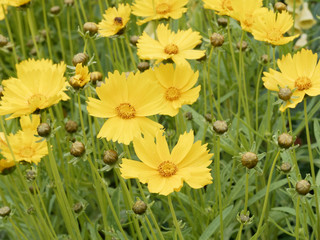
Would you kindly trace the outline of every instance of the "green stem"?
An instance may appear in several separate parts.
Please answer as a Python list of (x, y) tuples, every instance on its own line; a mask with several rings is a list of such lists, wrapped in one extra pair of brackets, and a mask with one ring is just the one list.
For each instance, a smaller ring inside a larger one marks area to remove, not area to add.
[(176, 216), (173, 206), (172, 202), (171, 195), (168, 195), (168, 203), (170, 210), (173, 220), (174, 225), (180, 239), (181, 240), (183, 240), (184, 239), (182, 233), (178, 222)]
[(299, 217), (300, 213), (299, 212), (300, 201), (300, 197), (299, 195), (296, 203), (296, 219), (295, 234), (296, 240), (299, 240), (299, 232), (300, 226)]
[(30, 30), (33, 43), (36, 50), (37, 56), (40, 60), (41, 56), (37, 43), (36, 38), (36, 27), (34, 22), (33, 21), (32, 13), (30, 9), (31, 8), (27, 8), (27, 17)]
[(222, 197), (221, 184), (220, 165), (220, 136), (217, 136), (216, 144), (215, 161), (214, 160), (215, 167), (214, 165), (216, 180), (216, 186), (218, 190), (219, 211), (220, 219), (220, 240), (223, 240), (224, 238), (224, 233), (223, 216), (223, 212)]

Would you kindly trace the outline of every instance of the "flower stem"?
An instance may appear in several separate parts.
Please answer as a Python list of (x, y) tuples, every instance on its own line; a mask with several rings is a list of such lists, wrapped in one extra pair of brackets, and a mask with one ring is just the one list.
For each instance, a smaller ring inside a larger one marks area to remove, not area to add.
[(181, 231), (179, 224), (177, 220), (175, 212), (173, 207), (172, 200), (170, 195), (168, 195), (168, 202), (170, 210), (173, 220), (174, 224), (178, 234), (179, 238), (182, 240), (184, 239), (182, 234)]

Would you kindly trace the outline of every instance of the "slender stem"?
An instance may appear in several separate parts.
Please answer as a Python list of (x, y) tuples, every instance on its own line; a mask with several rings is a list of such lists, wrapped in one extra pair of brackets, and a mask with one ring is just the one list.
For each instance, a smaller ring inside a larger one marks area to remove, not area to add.
[(219, 209), (220, 221), (220, 239), (223, 240), (224, 238), (224, 232), (223, 217), (223, 213), (222, 198), (221, 185), (220, 166), (220, 136), (217, 136), (216, 144), (215, 161), (215, 171), (216, 181), (216, 185), (218, 192)]
[(175, 212), (173, 206), (171, 196), (172, 195), (168, 195), (168, 202), (170, 210), (173, 220), (173, 222), (175, 226), (177, 232), (180, 239), (181, 240), (183, 240), (184, 239), (182, 234), (181, 231), (179, 224), (177, 220)]
[(36, 37), (36, 31), (35, 27), (36, 28), (33, 20), (32, 13), (29, 7), (27, 10), (27, 17), (30, 30), (33, 43), (36, 50), (37, 56), (39, 58), (41, 58), (41, 55), (37, 44)]
[(296, 203), (296, 221), (295, 234), (296, 240), (299, 240), (299, 233), (300, 225), (299, 218), (300, 214), (299, 211), (300, 201), (300, 197), (299, 195)]

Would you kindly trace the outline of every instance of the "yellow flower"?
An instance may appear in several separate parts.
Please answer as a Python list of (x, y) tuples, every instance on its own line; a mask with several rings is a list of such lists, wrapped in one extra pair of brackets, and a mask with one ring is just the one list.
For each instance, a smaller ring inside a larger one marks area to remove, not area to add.
[(7, 5), (3, 4), (0, 3), (0, 21), (4, 19), (6, 14), (7, 14)]
[(284, 11), (280, 13), (275, 13), (270, 10), (266, 11), (261, 11), (260, 14), (255, 14), (256, 19), (253, 24), (252, 29), (252, 33), (255, 39), (260, 41), (264, 41), (269, 43), (273, 45), (284, 45), (299, 36), (297, 35), (286, 37), (283, 36), (288, 30), (292, 28), (293, 24), (293, 20), (291, 15), (288, 12)]
[(104, 18), (98, 25), (100, 35), (104, 36), (105, 37), (109, 37), (120, 33), (126, 26), (126, 25), (130, 18), (131, 9), (129, 4), (123, 5), (125, 4), (119, 4), (117, 10), (115, 7), (107, 9), (104, 14), (103, 17)]
[(117, 141), (120, 143), (128, 144), (136, 137), (142, 135), (151, 134), (153, 137), (159, 129), (164, 127), (160, 124), (146, 117), (157, 114), (162, 110), (162, 99), (161, 90), (157, 84), (154, 84), (143, 77), (138, 71), (135, 75), (131, 72), (127, 79), (124, 72), (120, 75), (118, 71), (113, 74), (109, 73), (106, 83), (96, 89), (98, 97), (102, 100), (89, 98), (87, 109), (90, 115), (102, 118), (109, 118), (102, 127), (98, 135), (99, 138), (107, 138), (107, 140)]
[[(15, 134), (11, 134), (7, 136), (8, 142), (6, 140), (4, 133), (0, 133), (0, 144), (1, 154), (9, 161), (15, 161), (17, 162), (24, 161), (37, 164), (39, 163), (42, 157), (48, 154), (47, 144), (46, 141), (39, 141), (43, 139), (42, 138), (35, 136), (36, 132), (35, 126), (38, 126), (40, 122), (40, 118), (39, 115), (32, 115), (32, 120), (30, 120), (29, 116), (25, 116), (21, 117), (20, 121), (21, 127), (22, 125), (22, 130)], [(14, 155), (14, 158), (7, 143), (9, 143)]]
[(29, 0), (0, 0), (0, 3), (7, 4), (11, 6), (18, 7), (29, 3), (31, 1)]
[(0, 162), (0, 172), (1, 174), (5, 172), (5, 170), (9, 169), (15, 166), (15, 162), (13, 161), (12, 161), (5, 159), (1, 159)]
[(232, 17), (240, 22), (242, 29), (246, 31), (250, 32), (252, 31), (251, 29), (254, 21), (256, 17), (254, 16), (254, 12), (262, 7), (262, 0), (239, 0), (237, 1), (233, 1), (232, 4), (233, 10)]
[(216, 14), (221, 15), (226, 15), (230, 16), (233, 14), (233, 10), (232, 3), (235, 1), (233, 0), (203, 0), (204, 4), (204, 8), (209, 9), (216, 11)]
[(82, 87), (88, 83), (90, 81), (90, 77), (89, 70), (87, 66), (83, 66), (82, 63), (78, 63), (76, 66), (75, 74), (74, 76), (70, 78), (69, 82), (72, 87), (77, 88)]
[(37, 110), (49, 107), (57, 103), (61, 100), (66, 100), (70, 98), (64, 93), (67, 83), (65, 80), (64, 73), (66, 69), (66, 65), (62, 62), (59, 64), (53, 64), (51, 60), (39, 60), (29, 59), (16, 65), (17, 71), (17, 78), (11, 78), (2, 82), (4, 87), (3, 96), (0, 102), (0, 115), (13, 114), (7, 119), (11, 119), (20, 116), (32, 113)]
[(291, 99), (287, 101), (280, 107), (280, 111), (284, 111), (288, 108), (295, 108), (297, 104), (301, 102), (305, 95), (315, 96), (320, 94), (320, 62), (317, 63), (317, 53), (313, 54), (311, 50), (302, 49), (301, 51), (292, 56), (289, 54), (282, 57), (282, 60), (278, 59), (277, 63), (280, 70), (280, 72), (270, 69), (269, 72), (264, 72), (264, 76), (262, 79), (266, 88), (272, 91), (279, 91), (279, 87), (284, 88), (286, 87), (292, 90), (293, 92)]
[(147, 17), (145, 19), (141, 20), (138, 21), (137, 24), (140, 25), (147, 22), (152, 20), (164, 18), (168, 19), (170, 17), (174, 19), (178, 19), (181, 18), (182, 14), (186, 12), (188, 8), (183, 8), (188, 2), (188, 0), (136, 0), (132, 7), (132, 13), (137, 16), (143, 17)]
[(156, 137), (156, 144), (153, 138), (148, 137), (137, 139), (133, 141), (135, 151), (138, 157), (142, 162), (126, 159), (122, 159), (122, 163), (120, 166), (121, 176), (126, 179), (133, 178), (138, 178), (141, 183), (148, 183), (148, 188), (151, 193), (158, 193), (166, 196), (174, 191), (180, 191), (184, 181), (191, 187), (197, 189), (211, 183), (212, 179), (209, 168), (206, 167), (210, 166), (212, 154), (208, 154), (207, 144), (203, 145), (202, 146), (200, 141), (194, 143), (194, 136), (193, 131), (184, 134), (180, 136), (178, 142), (171, 152), (169, 150), (168, 145), (163, 134), (159, 131)]
[(200, 72), (194, 72), (191, 68), (189, 64), (177, 65), (174, 70), (173, 64), (166, 64), (146, 71), (142, 74), (147, 78), (150, 79), (158, 83), (162, 90), (162, 94), (165, 107), (160, 113), (166, 115), (175, 116), (179, 111), (182, 105), (187, 104), (192, 104), (196, 101), (199, 96), (200, 86), (192, 88), (196, 83)]
[(191, 50), (201, 42), (201, 36), (198, 32), (194, 32), (190, 29), (183, 31), (179, 30), (176, 34), (169, 29), (168, 30), (168, 25), (160, 24), (157, 28), (156, 32), (157, 32), (158, 41), (153, 39), (144, 32), (142, 36), (139, 39), (137, 45), (137, 53), (140, 58), (149, 60), (153, 59), (157, 59), (156, 64), (157, 64), (164, 60), (168, 59), (172, 59), (176, 63), (187, 63), (186, 59), (198, 59), (204, 56), (205, 52), (204, 50)]

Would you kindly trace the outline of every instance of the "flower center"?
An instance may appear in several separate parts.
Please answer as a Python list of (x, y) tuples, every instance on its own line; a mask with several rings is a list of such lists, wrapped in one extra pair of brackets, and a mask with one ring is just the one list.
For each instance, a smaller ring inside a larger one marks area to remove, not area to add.
[(300, 91), (306, 90), (312, 87), (312, 85), (311, 80), (307, 77), (298, 77), (300, 78), (296, 79), (295, 83), (295, 87)]
[(164, 48), (164, 52), (167, 54), (171, 55), (172, 54), (177, 54), (179, 50), (177, 45), (171, 43), (169, 44)]
[(33, 148), (29, 147), (26, 147), (20, 150), (19, 155), (23, 158), (30, 158), (35, 155), (35, 150)]
[(169, 177), (173, 175), (177, 172), (178, 169), (176, 165), (173, 163), (169, 161), (165, 161), (161, 163), (158, 167), (158, 171), (161, 176), (165, 177)]
[(157, 5), (156, 8), (156, 12), (159, 14), (165, 14), (169, 12), (170, 10), (169, 5), (165, 3), (161, 3)]
[(281, 39), (282, 35), (282, 34), (278, 29), (272, 28), (274, 29), (270, 29), (270, 30), (267, 34), (267, 38), (272, 41), (279, 41)]
[(180, 90), (174, 87), (170, 87), (166, 90), (165, 95), (166, 100), (171, 101), (173, 101), (179, 99), (181, 95)]
[(222, 3), (222, 8), (230, 11), (233, 11), (232, 5), (230, 0), (224, 0)]
[(41, 94), (35, 94), (28, 99), (28, 104), (34, 108), (38, 108), (47, 100), (45, 96)]
[(117, 25), (122, 26), (123, 25), (123, 21), (121, 17), (115, 17), (114, 20), (114, 24)]
[(116, 111), (118, 116), (123, 119), (130, 119), (135, 117), (136, 111), (135, 109), (131, 104), (127, 103), (121, 103), (117, 108), (116, 106)]

